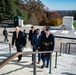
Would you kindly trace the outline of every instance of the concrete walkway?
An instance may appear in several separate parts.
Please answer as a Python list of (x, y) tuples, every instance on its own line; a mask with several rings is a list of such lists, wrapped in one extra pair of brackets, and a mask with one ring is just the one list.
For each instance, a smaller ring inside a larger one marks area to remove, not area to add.
[[(52, 62), (52, 74), (49, 74), (49, 70), (50, 69), (46, 68), (41, 69), (42, 62), (42, 60), (40, 64), (37, 64), (37, 75), (76, 75), (76, 56), (74, 55), (62, 54), (62, 56), (59, 56), (58, 54), (58, 59), (57, 68), (54, 68), (55, 64), (55, 53), (53, 53)], [(33, 75), (33, 65), (29, 65), (31, 64), (31, 55), (23, 55), (23, 57), (21, 61), (19, 62), (17, 62), (17, 58), (16, 58), (10, 62), (5, 66), (1, 69), (0, 70), (0, 75)], [(1, 54), (1, 50), (0, 53), (1, 57), (0, 55), (0, 61), (1, 61), (7, 58), (7, 56), (2, 56)], [(28, 51), (26, 50), (31, 51), (31, 48), (28, 47), (23, 50), (24, 51)], [(13, 49), (12, 47), (12, 53), (15, 53), (16, 52), (15, 48)], [(6, 55), (8, 54), (9, 56), (9, 51)]]

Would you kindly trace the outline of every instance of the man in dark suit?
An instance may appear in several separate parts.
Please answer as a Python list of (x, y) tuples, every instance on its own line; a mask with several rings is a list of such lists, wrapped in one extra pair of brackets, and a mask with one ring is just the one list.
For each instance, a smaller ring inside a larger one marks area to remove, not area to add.
[(42, 35), (44, 35), (46, 31), (46, 26), (44, 26), (42, 31), (41, 32)]
[[(54, 49), (54, 38), (53, 34), (51, 34), (49, 29), (50, 28), (46, 27), (46, 32), (45, 33), (42, 37), (41, 46), (41, 50), (44, 51), (53, 51)], [(46, 68), (48, 68), (50, 57), (50, 53), (42, 53), (42, 56), (41, 56), (43, 64), (41, 68), (44, 68), (46, 66)], [(46, 61), (46, 64), (45, 63)]]
[(34, 26), (31, 26), (31, 30), (29, 32), (29, 38), (28, 38), (31, 44), (32, 47), (32, 38), (35, 33)]
[(24, 34), (24, 39), (23, 37), (24, 43), (25, 48), (26, 47), (27, 41), (27, 35), (25, 31), (27, 31), (25, 29), (23, 30)]
[[(24, 43), (23, 44), (24, 40), (23, 42), (24, 33), (18, 29), (20, 28), (18, 27), (15, 28), (16, 31), (13, 32), (12, 41), (12, 48), (14, 45), (14, 41), (15, 43), (15, 47), (16, 45), (17, 52), (22, 52), (23, 45)], [(21, 60), (22, 56), (23, 55), (19, 55), (18, 58), (18, 62)]]
[[(41, 44), (41, 39), (42, 35), (40, 33), (40, 29), (38, 29), (37, 28), (36, 33), (33, 37), (32, 39), (33, 47), (33, 51), (34, 51), (38, 50), (39, 52)], [(40, 64), (41, 54), (38, 54), (38, 62), (36, 63)], [(33, 63), (33, 54), (32, 56), (32, 65)]]

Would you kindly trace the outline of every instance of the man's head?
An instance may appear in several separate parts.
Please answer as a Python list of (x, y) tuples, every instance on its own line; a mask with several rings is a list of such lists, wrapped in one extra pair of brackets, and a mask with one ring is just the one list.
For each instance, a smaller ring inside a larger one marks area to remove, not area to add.
[(31, 29), (34, 30), (34, 26), (31, 26)]
[(15, 28), (16, 32), (19, 32), (19, 27), (18, 26)]
[(24, 29), (23, 31), (25, 32), (27, 30)]
[(39, 34), (40, 33), (40, 29), (37, 29), (36, 32), (36, 34)]
[(6, 26), (4, 29), (6, 30)]
[(49, 27), (46, 27), (46, 34), (49, 34), (50, 32)]
[(44, 32), (46, 32), (46, 26), (44, 26), (43, 29)]

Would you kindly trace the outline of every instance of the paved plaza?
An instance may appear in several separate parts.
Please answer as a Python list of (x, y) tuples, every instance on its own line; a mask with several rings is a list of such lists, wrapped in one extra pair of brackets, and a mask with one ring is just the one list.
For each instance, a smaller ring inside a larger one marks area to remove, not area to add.
[[(37, 75), (76, 75), (76, 56), (74, 55), (62, 54), (62, 56), (59, 56), (59, 53), (58, 56), (57, 68), (53, 68), (55, 67), (55, 53), (53, 53), (52, 60), (52, 74), (49, 74), (49, 69), (47, 68), (41, 69), (42, 62), (42, 60), (40, 64), (37, 64)], [(31, 64), (31, 55), (23, 55), (23, 57), (21, 61), (19, 62), (17, 62), (17, 57), (2, 68), (0, 70), (0, 75), (18, 75), (16, 74), (21, 75), (28, 75), (26, 74), (31, 75), (33, 75), (33, 65), (29, 65)], [(0, 53), (0, 62), (1, 61), (7, 58), (9, 54), (9, 49), (8, 52), (4, 51), (5, 53), (5, 55), (1, 55)], [(28, 47), (23, 50), (24, 51), (32, 51), (31, 48)], [(12, 54), (16, 52), (16, 50), (14, 49), (12, 49)], [(0, 51), (1, 54), (2, 51)]]
[[(65, 53), (60, 56), (58, 55), (60, 55), (58, 52), (57, 68), (53, 68), (55, 67), (55, 53), (53, 53), (52, 58), (52, 74), (49, 74), (49, 68), (47, 68), (41, 69), (42, 62), (42, 60), (40, 64), (37, 64), (37, 75), (76, 75), (76, 45), (72, 45), (71, 48), (71, 54), (67, 54)], [(29, 65), (31, 64), (31, 55), (23, 55), (23, 57), (21, 61), (19, 62), (17, 62), (17, 57), (10, 62), (2, 68), (0, 70), (0, 75), (18, 75), (16, 74), (21, 75), (33, 75), (33, 65)], [(7, 58), (9, 55), (10, 57), (9, 43), (11, 43), (11, 42), (12, 36), (11, 38), (12, 34), (13, 33), (9, 33), (10, 36), (9, 37), (8, 36), (9, 40), (8, 44), (4, 43), (3, 40), (4, 40), (2, 34), (2, 32), (3, 28), (0, 28), (1, 29), (0, 34), (0, 43), (1, 41), (0, 46), (0, 62)], [(76, 42), (75, 40), (64, 39), (56, 38), (55, 41), (55, 49), (53, 50), (60, 50), (60, 42), (68, 42), (66, 41), (71, 42)], [(29, 41), (28, 40), (27, 47), (22, 51), (32, 51)], [(11, 48), (11, 53), (13, 53), (11, 54), (16, 53), (16, 48), (14, 47), (15, 48)], [(26, 28), (21, 28), (21, 30), (26, 29), (26, 32), (28, 32), (30, 28), (28, 27), (24, 27)], [(14, 28), (7, 28), (9, 32), (12, 31), (14, 31)], [(53, 32), (55, 32), (54, 30)]]

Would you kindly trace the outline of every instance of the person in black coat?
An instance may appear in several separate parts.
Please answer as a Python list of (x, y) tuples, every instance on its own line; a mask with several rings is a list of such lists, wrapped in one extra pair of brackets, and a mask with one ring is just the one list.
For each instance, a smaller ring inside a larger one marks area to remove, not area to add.
[(42, 31), (41, 32), (42, 35), (44, 35), (46, 31), (46, 26), (44, 26)]
[[(20, 28), (18, 27), (14, 28), (17, 30), (13, 32), (12, 41), (12, 48), (14, 46), (14, 42), (17, 50), (17, 52), (22, 52), (22, 50), (24, 42), (23, 37), (24, 39), (24, 33), (18, 29)], [(19, 55), (18, 58), (18, 62), (21, 60), (22, 56), (23, 55)]]
[(25, 41), (24, 44), (25, 48), (26, 47), (27, 41), (27, 35), (25, 31), (26, 31), (24, 28), (23, 33), (24, 31), (24, 36), (23, 40)]
[(32, 40), (33, 35), (36, 33), (36, 30), (34, 30), (34, 26), (31, 26), (31, 30), (29, 32), (29, 38), (28, 38), (31, 44), (31, 47), (33, 45)]
[(5, 43), (6, 41), (10, 41), (8, 39), (8, 33), (6, 29), (7, 28), (4, 28), (3, 32), (4, 38)]
[[(44, 51), (53, 51), (54, 49), (54, 38), (53, 34), (50, 33), (49, 28), (46, 28), (46, 32), (42, 37), (41, 46), (41, 50)], [(50, 57), (50, 53), (42, 53), (42, 56), (41, 56), (43, 64), (42, 64), (41, 68), (44, 68), (45, 65), (47, 69), (48, 68)], [(45, 63), (46, 61), (46, 65)]]

